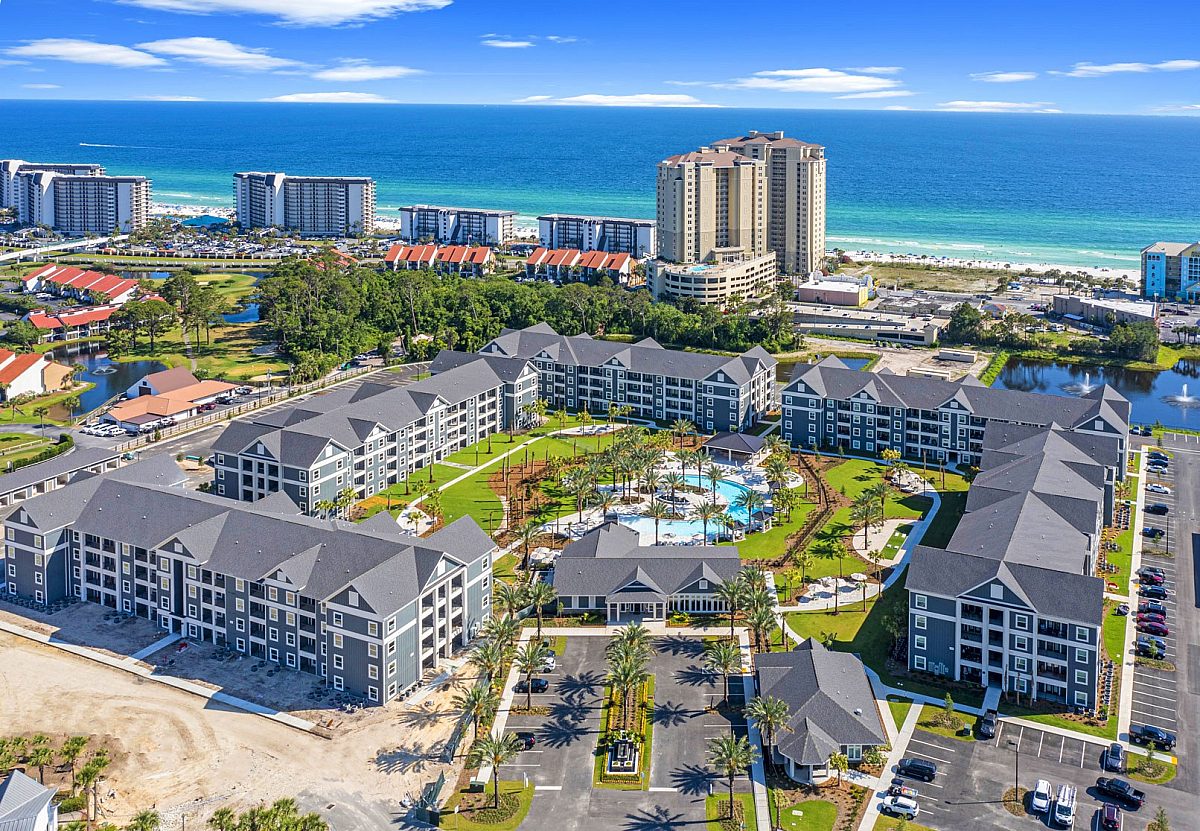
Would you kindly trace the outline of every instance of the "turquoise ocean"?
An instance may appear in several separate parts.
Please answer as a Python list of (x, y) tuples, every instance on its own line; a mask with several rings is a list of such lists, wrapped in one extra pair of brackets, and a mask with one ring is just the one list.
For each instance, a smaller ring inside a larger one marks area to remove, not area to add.
[(828, 147), (828, 244), (849, 249), (1086, 266), (1136, 267), (1140, 249), (1154, 240), (1200, 240), (1200, 118), (791, 110), (576, 108), (523, 106), (309, 105), (234, 103), (1, 101), (7, 129), (0, 139), (0, 158), (101, 163), (113, 173), (150, 176), (158, 203), (231, 206), (233, 171), (268, 170), (297, 174), (366, 175), (376, 178), (379, 212), (386, 216), (401, 205), (418, 202), (517, 210), (526, 221), (549, 211), (652, 218), (655, 164), (662, 158), (753, 129), (778, 131)]

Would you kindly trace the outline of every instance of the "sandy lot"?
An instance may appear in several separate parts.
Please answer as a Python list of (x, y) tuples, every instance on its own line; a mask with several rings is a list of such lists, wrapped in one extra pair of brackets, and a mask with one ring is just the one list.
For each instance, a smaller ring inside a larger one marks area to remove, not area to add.
[(986, 367), (991, 357), (991, 353), (979, 352), (977, 359), (972, 366), (963, 362), (945, 361), (935, 359), (936, 351), (923, 348), (901, 349), (882, 347), (865, 343), (823, 339), (819, 337), (806, 335), (804, 339), (804, 351), (822, 353), (845, 351), (879, 354), (880, 358), (871, 371), (878, 371), (885, 368), (899, 375), (905, 375), (910, 368), (921, 367), (932, 367), (951, 370), (957, 378), (969, 373), (978, 376)]
[(6, 633), (0, 633), (0, 700), (5, 701), (2, 733), (8, 735), (45, 732), (58, 738), (66, 734), (87, 734), (113, 749), (114, 762), (101, 792), (116, 791), (103, 805), (105, 819), (122, 824), (137, 811), (153, 806), (164, 816), (166, 829), (178, 828), (181, 814), (197, 827), (218, 807), (225, 805), (238, 808), (286, 796), (300, 796), (303, 806), (333, 817), (336, 830), (385, 828), (389, 819), (400, 815), (399, 800), (413, 794), (443, 771), (452, 781), (458, 771), (440, 761), (442, 746), (453, 730), (457, 717), (450, 702), (456, 684), (450, 683), (414, 706), (396, 704), (374, 710), (370, 719), (327, 740)]

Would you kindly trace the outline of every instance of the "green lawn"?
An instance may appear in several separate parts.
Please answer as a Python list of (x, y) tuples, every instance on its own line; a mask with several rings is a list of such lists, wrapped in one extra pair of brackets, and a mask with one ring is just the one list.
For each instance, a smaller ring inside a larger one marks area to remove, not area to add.
[(898, 527), (891, 535), (881, 551), (880, 556), (881, 560), (890, 560), (897, 556), (901, 547), (912, 529), (912, 524), (905, 524)]
[(1131, 769), (1128, 773), (1129, 778), (1149, 784), (1164, 784), (1174, 779), (1177, 774), (1178, 769), (1176, 765), (1164, 760), (1161, 753), (1157, 760), (1161, 766), (1160, 772), (1156, 775), (1150, 775), (1138, 769)]
[[(719, 792), (706, 797), (705, 806), (707, 823), (706, 827), (707, 831), (724, 831), (721, 819), (724, 815), (722, 805), (727, 810), (728, 802), (728, 790), (719, 784), (714, 784), (714, 790)], [(754, 831), (757, 822), (752, 793), (734, 793), (734, 799), (742, 805), (744, 820), (744, 828), (748, 831)]]
[(646, 709), (643, 738), (640, 750), (641, 760), (638, 782), (603, 781), (606, 759), (606, 752), (603, 747), (602, 743), (608, 731), (608, 722), (612, 696), (612, 689), (609, 685), (605, 687), (600, 728), (597, 739), (598, 744), (594, 752), (593, 775), (593, 787), (614, 790), (645, 790), (649, 784), (653, 739), (653, 715), (655, 707), (655, 676), (650, 673), (644, 687), (642, 704)]
[(742, 541), (722, 543), (726, 545), (736, 545), (742, 560), (772, 559), (785, 554), (787, 538), (801, 529), (806, 519), (816, 507), (812, 502), (804, 502), (793, 509), (791, 518), (788, 522), (775, 521), (769, 531), (748, 534)]
[(1132, 552), (1134, 535), (1139, 532), (1139, 518), (1136, 507), (1136, 497), (1139, 485), (1137, 476), (1127, 476), (1130, 486), (1129, 492), (1133, 495), (1129, 528), (1121, 532), (1116, 538), (1118, 550), (1105, 552), (1108, 563), (1117, 567), (1117, 573), (1105, 575), (1105, 580), (1117, 584), (1114, 593), (1125, 595), (1129, 594), (1132, 576)]
[(837, 807), (834, 803), (818, 799), (812, 799), (795, 804), (782, 810), (779, 815), (780, 826), (787, 831), (831, 831), (837, 818)]
[(36, 455), (53, 442), (51, 438), (43, 438), (36, 434), (26, 433), (0, 433), (0, 471), (7, 470), (9, 465), (17, 463)]
[[(41, 396), (14, 408), (7, 403), (0, 403), (0, 428), (6, 422), (10, 424), (16, 423), (38, 425), (44, 423), (47, 427), (66, 424), (66, 409), (59, 406), (67, 399), (76, 397), (95, 385), (91, 383), (74, 386), (72, 389)], [(34, 411), (44, 406), (51, 410), (44, 418), (37, 415)]]
[[(192, 357), (196, 363), (196, 368), (208, 372), (211, 377), (234, 381), (244, 381), (258, 378), (269, 371), (280, 381), (286, 376), (288, 363), (280, 358), (254, 355), (251, 350), (271, 341), (265, 326), (253, 323), (214, 326), (207, 341), (202, 335), (200, 342), (192, 344)], [(143, 360), (158, 360), (173, 368), (191, 366), (180, 330), (176, 328), (157, 339), (153, 351), (146, 338), (140, 339), (136, 350), (124, 353), (119, 358), (124, 361)]]
[[(895, 831), (899, 825), (899, 820), (895, 817), (882, 816), (878, 817), (874, 826), (874, 831)], [(906, 831), (934, 831), (927, 826), (908, 821), (905, 825)]]
[[(940, 717), (943, 711), (941, 706), (927, 704), (922, 706), (917, 723), (918, 729), (944, 737), (965, 742), (973, 742), (975, 739), (973, 730), (966, 735), (960, 735), (955, 729), (936, 723), (936, 719)], [(975, 717), (968, 714), (959, 714), (962, 724), (969, 725), (973, 723)]]
[(898, 729), (902, 726), (912, 705), (912, 701), (908, 699), (900, 698), (896, 696), (887, 696), (888, 705)]
[[(453, 809), (462, 800), (463, 792), (455, 793), (448, 801), (440, 816), (438, 827), (452, 831), (515, 831), (521, 824), (527, 815), (534, 796), (534, 785), (532, 781), (524, 788), (520, 782), (501, 780), (499, 784), (501, 794), (515, 794), (519, 801), (519, 807), (513, 815), (500, 822), (471, 821), (466, 813), (455, 813)], [(485, 789), (485, 794), (495, 794), (490, 782)]]

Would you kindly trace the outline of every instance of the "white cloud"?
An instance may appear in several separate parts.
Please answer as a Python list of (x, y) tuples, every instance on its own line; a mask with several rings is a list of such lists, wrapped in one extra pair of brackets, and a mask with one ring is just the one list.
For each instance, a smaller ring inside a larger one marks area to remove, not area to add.
[(583, 94), (560, 98), (545, 95), (529, 96), (515, 101), (512, 103), (547, 103), (559, 105), (628, 107), (689, 108), (710, 108), (720, 106), (703, 102), (690, 95), (678, 94), (632, 94), (628, 95)]
[(391, 79), (423, 74), (423, 70), (397, 65), (374, 65), (361, 60), (348, 60), (337, 66), (321, 70), (313, 74), (313, 78), (321, 81), (344, 82), (358, 82)]
[(503, 39), (495, 38), (486, 38), (481, 41), (482, 45), (494, 48), (509, 49), (521, 49), (531, 47), (535, 44), (530, 40)]
[(910, 107), (902, 105), (890, 105), (882, 108), (883, 110), (890, 111), (909, 111), (912, 109)]
[(85, 64), (104, 65), (125, 68), (139, 68), (165, 66), (167, 62), (159, 57), (121, 45), (101, 43), (86, 40), (62, 38), (48, 38), (28, 42), (24, 45), (7, 49), (7, 54), (21, 57), (42, 58)]
[(34, 90), (43, 90), (60, 89), (61, 85), (50, 83), (28, 83), (21, 86), (24, 88)]
[(730, 83), (717, 86), (747, 89), (760, 89), (787, 92), (818, 93), (847, 93), (866, 92), (896, 88), (901, 84), (898, 80), (862, 74), (855, 74), (827, 68), (807, 68), (761, 71), (750, 77), (737, 79)]
[(876, 99), (914, 96), (916, 93), (906, 90), (881, 90), (879, 91), (856, 93), (836, 96), (839, 100), (852, 99)]
[(178, 95), (148, 95), (144, 96), (139, 96), (139, 100), (167, 102), (197, 102), (207, 100), (201, 97)]
[(331, 26), (387, 18), (399, 13), (441, 9), (451, 4), (452, 0), (118, 0), (123, 3), (157, 10), (200, 14), (221, 13), (240, 13), (259, 14), (274, 17), (285, 23), (306, 26)]
[(864, 67), (849, 67), (846, 71), (877, 75), (892, 75), (897, 74), (903, 71), (903, 67), (895, 66), (866, 66)]
[(663, 82), (666, 85), (689, 87), (710, 86), (718, 86), (720, 82), (704, 80), (667, 80)]
[(265, 102), (282, 103), (327, 103), (350, 104), (390, 104), (399, 102), (374, 93), (352, 92), (346, 91), (344, 92), (328, 92), (296, 93), (277, 96), (260, 100)]
[(1157, 63), (1133, 62), (1124, 62), (1108, 64), (1095, 64), (1088, 62), (1075, 63), (1070, 71), (1052, 71), (1051, 74), (1073, 77), (1099, 77), (1112, 74), (1125, 73), (1145, 73), (1159, 71), (1175, 72), (1200, 69), (1200, 60), (1187, 60), (1170, 60)]
[(1062, 112), (1053, 108), (1051, 104), (1044, 102), (1018, 102), (975, 100), (958, 100), (940, 103), (936, 106), (943, 111), (968, 112)]
[(139, 49), (210, 66), (247, 71), (270, 71), (293, 68), (301, 65), (298, 61), (272, 56), (265, 49), (242, 46), (225, 40), (207, 37), (188, 37), (154, 41), (138, 44)]
[(974, 80), (991, 83), (1011, 83), (1032, 80), (1038, 77), (1038, 73), (1031, 71), (996, 71), (990, 72), (972, 73), (970, 77)]
[(574, 36), (547, 35), (545, 39), (551, 42), (559, 44), (567, 44), (577, 42), (578, 38)]

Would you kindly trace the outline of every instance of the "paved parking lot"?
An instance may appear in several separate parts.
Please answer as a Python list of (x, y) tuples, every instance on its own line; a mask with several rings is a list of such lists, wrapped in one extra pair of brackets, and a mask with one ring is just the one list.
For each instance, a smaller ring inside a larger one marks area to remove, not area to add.
[[(1028, 727), (1002, 722), (994, 740), (965, 742), (917, 730), (904, 755), (921, 757), (936, 762), (940, 771), (934, 783), (910, 782), (918, 791), (921, 813), (916, 822), (935, 829), (951, 831), (966, 829), (1028, 829), (1046, 825), (1044, 818), (1030, 815), (1019, 817), (1010, 814), (999, 801), (1004, 791), (1012, 787), (1015, 781), (1030, 789), (1039, 777), (1050, 781), (1055, 790), (1063, 783), (1076, 787), (1078, 804), (1075, 828), (1096, 829), (1095, 816), (1104, 802), (1094, 789), (1096, 778), (1101, 775), (1102, 746)], [(1166, 808), (1174, 827), (1191, 828), (1194, 798), (1174, 788), (1140, 785), (1147, 793), (1147, 806), (1137, 813), (1126, 812), (1125, 831), (1142, 831), (1159, 805)]]
[[(537, 788), (531, 811), (522, 828), (528, 831), (591, 831), (598, 828), (664, 831), (704, 823), (704, 802), (711, 782), (719, 792), (722, 786), (705, 763), (707, 738), (731, 729), (728, 721), (705, 710), (712, 697), (719, 701), (724, 685), (703, 671), (700, 641), (675, 637), (659, 638), (651, 667), (656, 680), (655, 730), (648, 791), (627, 791), (592, 788), (592, 774), (604, 692), (605, 636), (569, 637), (555, 671), (543, 675), (551, 682), (547, 693), (533, 695), (534, 704), (550, 707), (549, 715), (509, 715), (506, 732), (532, 731), (537, 743), (501, 769), (503, 779), (528, 778)], [(740, 789), (750, 789), (744, 776), (738, 783)], [(524, 695), (518, 694), (516, 704), (522, 704)]]

